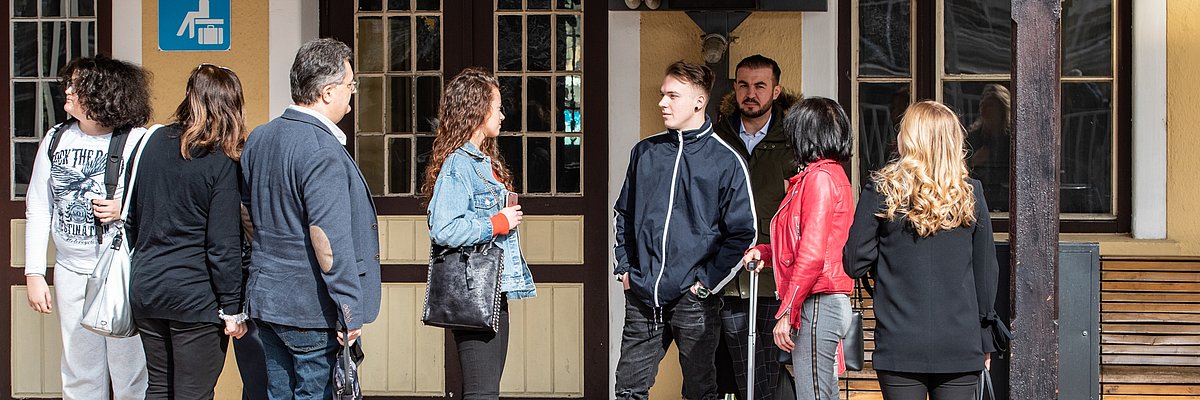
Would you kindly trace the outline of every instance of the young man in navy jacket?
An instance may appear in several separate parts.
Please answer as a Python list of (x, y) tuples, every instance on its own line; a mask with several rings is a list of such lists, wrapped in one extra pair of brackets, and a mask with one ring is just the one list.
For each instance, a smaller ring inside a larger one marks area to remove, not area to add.
[(741, 255), (756, 243), (756, 218), (746, 165), (731, 146), (715, 135), (712, 122), (704, 113), (715, 75), (707, 67), (679, 61), (668, 67), (661, 90), (662, 98), (658, 104), (667, 131), (642, 140), (632, 150), (624, 185), (615, 205), (616, 263), (614, 273), (625, 287), (626, 313), (615, 387), (617, 399), (646, 399), (669, 341), (674, 341), (680, 350), (680, 362), (684, 380), (681, 394), (687, 399), (717, 399), (714, 360), (720, 329), (720, 289), (738, 273)]

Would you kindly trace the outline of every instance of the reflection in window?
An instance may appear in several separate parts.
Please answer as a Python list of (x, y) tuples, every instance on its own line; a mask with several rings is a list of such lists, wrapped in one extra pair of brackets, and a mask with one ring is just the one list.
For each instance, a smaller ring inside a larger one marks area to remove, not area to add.
[(969, 0), (945, 0), (945, 29), (944, 33), (945, 51), (945, 74), (957, 74), (1008, 73), (1011, 55), (1011, 3), (1007, 1)]
[(911, 5), (910, 0), (863, 0), (858, 2), (859, 22), (859, 74), (874, 76), (910, 76), (910, 49), (911, 25), (910, 21)]
[(1007, 86), (1009, 82), (947, 82), (944, 87), (944, 102), (956, 112), (967, 132), (967, 163), (971, 176), (979, 180), (984, 188), (984, 195), (990, 212), (1007, 212), (1010, 188), (1011, 110), (1011, 93)]
[(501, 86), (502, 105), (506, 116), (499, 141), (501, 153), (514, 174), (514, 186), (522, 193), (552, 195), (579, 195), (582, 190), (581, 150), (583, 126), (582, 115), (582, 16), (578, 0), (495, 0), (496, 70)]
[(95, 27), (95, 0), (15, 0), (5, 12), (10, 12), (11, 45), (9, 57), (11, 76), (9, 82), (12, 159), (11, 192), (14, 199), (24, 198), (39, 143), (50, 127), (68, 118), (63, 108), (65, 96), (58, 82), (58, 72), (73, 58), (94, 56), (96, 52)]
[(870, 181), (870, 174), (882, 167), (896, 155), (896, 146), (897, 128), (903, 112), (910, 103), (909, 85), (905, 83), (864, 83), (859, 85), (858, 110), (858, 141), (859, 181), (862, 185)]
[(357, 0), (355, 49), (359, 91), (354, 97), (356, 114), (355, 149), (357, 161), (374, 195), (380, 196), (415, 195), (423, 180), (424, 166), (428, 159), (436, 123), (436, 113), (442, 87), (442, 20), (440, 0)]

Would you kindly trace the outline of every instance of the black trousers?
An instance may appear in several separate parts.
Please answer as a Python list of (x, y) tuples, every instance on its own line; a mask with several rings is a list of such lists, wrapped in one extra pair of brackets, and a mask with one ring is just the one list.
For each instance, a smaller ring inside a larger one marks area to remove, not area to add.
[(146, 356), (148, 376), (147, 400), (167, 399), (174, 400), (213, 399), (215, 386), (223, 368), (228, 344), (228, 336), (224, 335), (222, 326), (215, 323), (193, 323), (159, 319), (135, 319)]
[(262, 343), (258, 333), (258, 329), (253, 320), (245, 321), (247, 332), (242, 338), (233, 340), (236, 361), (242, 382), (243, 400), (267, 400), (267, 381), (265, 356)]
[(689, 400), (714, 400), (718, 399), (714, 359), (720, 332), (720, 312), (722, 300), (719, 296), (712, 296), (702, 299), (688, 291), (681, 298), (656, 310), (626, 289), (626, 304), (620, 356), (616, 372), (615, 396), (621, 400), (648, 400), (650, 391), (658, 372), (658, 367), (673, 341), (679, 350), (679, 361), (683, 376), (682, 397)]
[(459, 356), (463, 379), (462, 400), (491, 400), (498, 399), (501, 376), (505, 365), (508, 347), (509, 325), (508, 302), (504, 298), (501, 305), (500, 330), (494, 333), (483, 331), (461, 330), (452, 330)]
[(929, 400), (970, 400), (975, 399), (980, 373), (979, 371), (960, 373), (910, 373), (887, 371), (876, 371), (882, 393), (885, 400), (925, 400), (927, 395)]

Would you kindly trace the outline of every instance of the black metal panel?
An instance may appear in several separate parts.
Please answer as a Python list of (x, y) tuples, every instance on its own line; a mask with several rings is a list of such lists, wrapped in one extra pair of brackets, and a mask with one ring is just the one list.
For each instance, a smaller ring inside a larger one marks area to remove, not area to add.
[[(662, 0), (661, 5), (656, 9), (652, 10), (643, 4), (632, 10), (641, 11), (697, 11), (718, 10), (765, 11), (805, 11), (822, 12), (828, 10), (828, 0)], [(624, 0), (608, 0), (608, 10), (613, 11), (631, 11)]]
[[(1099, 400), (1100, 352), (1100, 276), (1099, 245), (1094, 243), (1064, 243), (1059, 243), (1059, 311), (1058, 315), (1059, 359), (1059, 400)], [(1011, 291), (1011, 270), (1004, 267), (1010, 265), (1010, 249), (1007, 242), (997, 242), (997, 256), (1000, 266), (999, 286), (995, 309), (1001, 320), (1009, 321), (1012, 314)], [(1008, 354), (1002, 356), (993, 354), (991, 374), (995, 385), (997, 399), (1009, 399), (1010, 371)], [(1021, 328), (1020, 317), (1013, 323), (1014, 333)], [(1028, 379), (1022, 379), (1010, 384), (1017, 385), (1029, 385)]]

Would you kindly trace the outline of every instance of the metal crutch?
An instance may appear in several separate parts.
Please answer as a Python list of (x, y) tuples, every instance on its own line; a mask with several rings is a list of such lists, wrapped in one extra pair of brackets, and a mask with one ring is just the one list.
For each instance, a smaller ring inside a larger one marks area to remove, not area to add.
[(750, 273), (750, 299), (749, 322), (749, 331), (747, 357), (747, 400), (753, 400), (755, 397), (754, 393), (755, 383), (755, 362), (757, 335), (757, 313), (759, 282), (759, 274), (756, 270), (757, 266), (760, 261), (750, 261), (745, 267)]

